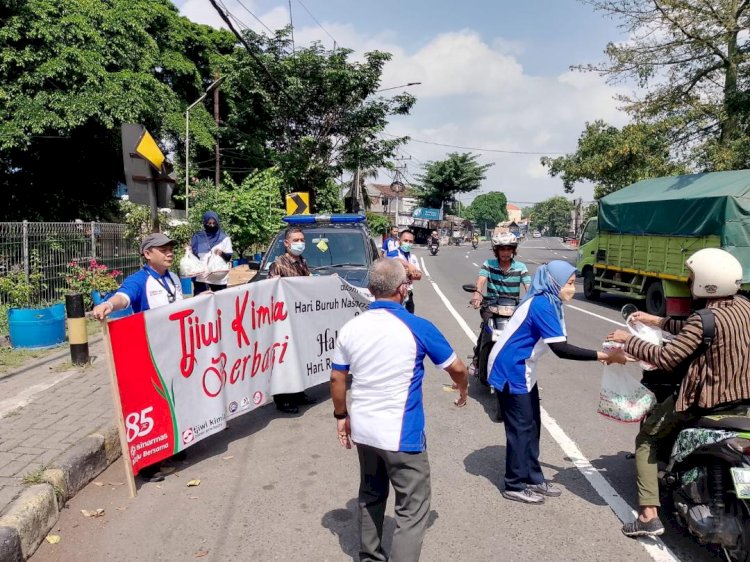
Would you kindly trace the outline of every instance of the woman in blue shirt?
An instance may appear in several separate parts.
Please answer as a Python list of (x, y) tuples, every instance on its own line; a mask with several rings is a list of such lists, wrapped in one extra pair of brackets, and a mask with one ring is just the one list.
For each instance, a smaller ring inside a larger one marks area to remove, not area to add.
[(563, 302), (571, 300), (575, 293), (575, 267), (562, 260), (555, 260), (538, 268), (529, 290), (490, 353), (488, 364), (490, 368), (489, 383), (500, 392), (500, 402), (504, 413), (507, 443), (506, 456), (505, 489), (502, 494), (506, 499), (533, 504), (543, 504), (545, 496), (554, 497), (561, 495), (561, 490), (545, 481), (539, 461), (539, 449), (541, 421), (536, 372), (537, 360), (550, 348), (560, 358), (583, 361), (626, 362), (621, 351), (606, 352), (584, 349), (568, 344), (564, 319)]

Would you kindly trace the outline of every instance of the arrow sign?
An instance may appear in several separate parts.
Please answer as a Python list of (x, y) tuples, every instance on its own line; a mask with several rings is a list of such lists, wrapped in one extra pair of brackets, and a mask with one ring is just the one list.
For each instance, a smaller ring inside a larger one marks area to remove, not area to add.
[(305, 192), (297, 192), (286, 195), (286, 207), (287, 215), (291, 215), (310, 214), (309, 207), (309, 193)]

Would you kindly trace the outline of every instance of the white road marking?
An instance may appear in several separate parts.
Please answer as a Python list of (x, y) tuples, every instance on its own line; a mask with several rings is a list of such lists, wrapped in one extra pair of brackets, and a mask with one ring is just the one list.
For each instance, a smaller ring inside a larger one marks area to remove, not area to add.
[[(542, 423), (547, 431), (570, 460), (622, 523), (633, 521), (638, 514), (614, 489), (604, 477), (590, 462), (583, 454), (575, 443), (545, 410), (541, 408)], [(679, 560), (664, 543), (660, 538), (656, 537), (651, 539), (641, 538), (636, 539), (655, 562), (679, 562)], [(477, 336), (458, 313), (439, 288), (436, 282), (430, 279), (431, 284), (446, 307), (462, 329), (472, 344), (476, 343)], [(587, 313), (589, 312), (575, 307), (570, 307)], [(611, 321), (603, 317), (598, 317)]]
[(430, 275), (426, 267), (423, 256), (422, 258), (421, 256), (422, 268), (422, 270), (424, 274), (428, 277), (430, 277)]
[(475, 267), (479, 267), (476, 263), (472, 262), (472, 265)]
[(619, 322), (611, 319), (589, 311), (582, 308), (576, 307), (577, 306), (567, 304), (566, 307), (598, 318), (605, 321), (609, 322), (622, 327), (627, 327), (626, 323)]
[(18, 408), (22, 408), (29, 404), (37, 394), (42, 392), (52, 387), (70, 377), (78, 373), (78, 371), (63, 373), (56, 377), (48, 381), (26, 388), (14, 396), (0, 402), (0, 419), (9, 412)]

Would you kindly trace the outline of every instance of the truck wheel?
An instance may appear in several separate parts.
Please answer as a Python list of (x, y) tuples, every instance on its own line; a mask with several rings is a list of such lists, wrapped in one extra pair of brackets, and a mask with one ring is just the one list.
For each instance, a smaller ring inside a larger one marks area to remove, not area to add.
[(666, 299), (664, 293), (663, 286), (661, 281), (654, 281), (648, 286), (646, 294), (646, 311), (650, 314), (662, 317), (666, 315)]
[(583, 284), (584, 294), (585, 298), (589, 300), (594, 300), (598, 299), (600, 295), (600, 291), (595, 288), (595, 274), (593, 268), (587, 268), (584, 272), (583, 280)]

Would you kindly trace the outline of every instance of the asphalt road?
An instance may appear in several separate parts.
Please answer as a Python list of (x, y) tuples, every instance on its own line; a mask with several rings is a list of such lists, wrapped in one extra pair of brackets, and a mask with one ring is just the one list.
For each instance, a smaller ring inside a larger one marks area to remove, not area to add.
[[(57, 545), (44, 543), (32, 558), (34, 562), (86, 560), (284, 560), (339, 561), (357, 559), (357, 509), (358, 466), (355, 453), (339, 447), (325, 385), (309, 392), (320, 401), (297, 416), (283, 416), (270, 405), (233, 421), (227, 431), (190, 447), (189, 456), (164, 482), (141, 484), (137, 499), (128, 500), (121, 461), (111, 467), (70, 502), (53, 532), (62, 538)], [(510, 502), (501, 497), (505, 444), (503, 425), (493, 422), (494, 396), (477, 384), (472, 385), (468, 407), (456, 410), (446, 374), (429, 365), (424, 387), (433, 494), (431, 518), (422, 553), (424, 561), (484, 560), (625, 561), (712, 560), (720, 558), (692, 541), (671, 521), (662, 542), (637, 542), (621, 535), (619, 517), (627, 517), (636, 504), (634, 461), (625, 457), (632, 450), (636, 428), (608, 421), (596, 414), (602, 366), (597, 363), (562, 361), (549, 354), (541, 362), (539, 376), (544, 414), (541, 461), (548, 479), (564, 488), (564, 495), (537, 507)], [(423, 249), (415, 250), (430, 274), (415, 285), (416, 313), (434, 321), (462, 357), (470, 355), (473, 344), (467, 331), (477, 331), (480, 315), (466, 306), (469, 298), (460, 285), (475, 282), (480, 263), (490, 255), (489, 245), (482, 243), (479, 248), (444, 246), (434, 258)], [(618, 299), (592, 304), (580, 296), (565, 310), (569, 342), (595, 349), (620, 321)], [(554, 259), (575, 260), (575, 254), (556, 239), (544, 238), (524, 241), (518, 255), (533, 272), (539, 264)], [(79, 510), (106, 509), (103, 518), (85, 518)], [(387, 548), (394, 524), (390, 507), (385, 532)], [(190, 479), (201, 479), (198, 487), (185, 486)]]

